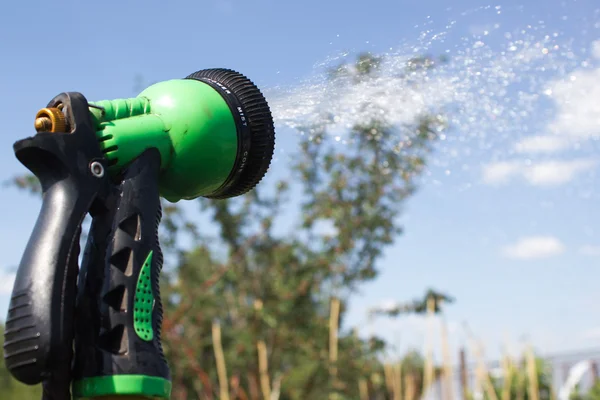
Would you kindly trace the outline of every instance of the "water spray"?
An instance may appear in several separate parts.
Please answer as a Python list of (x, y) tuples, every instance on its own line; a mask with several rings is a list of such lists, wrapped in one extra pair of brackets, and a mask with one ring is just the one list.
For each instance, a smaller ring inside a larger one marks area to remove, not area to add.
[[(40, 180), (43, 196), (41, 210), (19, 266), (6, 320), (4, 355), (7, 368), (18, 381), (31, 385), (43, 383), (45, 400), (63, 400), (73, 398), (122, 398), (169, 399), (171, 389), (170, 371), (161, 346), (162, 305), (159, 288), (159, 277), (163, 260), (158, 238), (158, 229), (161, 218), (161, 197), (171, 202), (197, 198), (226, 199), (244, 194), (257, 185), (267, 172), (274, 150), (274, 124), (268, 104), (261, 92), (246, 76), (228, 69), (206, 69), (183, 78), (153, 84), (135, 98), (90, 102), (78, 92), (61, 93), (36, 114), (35, 122), (36, 134), (13, 144), (16, 158)], [(82, 221), (89, 212), (92, 221), (82, 264), (78, 269), (79, 241)]]

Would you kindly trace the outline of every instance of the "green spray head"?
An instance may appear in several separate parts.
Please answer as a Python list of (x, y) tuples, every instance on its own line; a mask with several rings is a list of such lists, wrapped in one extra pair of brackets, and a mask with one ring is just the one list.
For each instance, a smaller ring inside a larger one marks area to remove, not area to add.
[(157, 148), (161, 153), (160, 193), (166, 199), (172, 202), (200, 197), (215, 198), (226, 198), (240, 195), (252, 189), (265, 175), (273, 155), (275, 138), (273, 119), (268, 104), (259, 89), (244, 75), (228, 69), (208, 69), (196, 72), (183, 79), (169, 80), (154, 84), (143, 91), (135, 98), (101, 101), (90, 104), (93, 121), (96, 126), (98, 142), (109, 163), (109, 174), (119, 175), (127, 165), (145, 150), (152, 147)]

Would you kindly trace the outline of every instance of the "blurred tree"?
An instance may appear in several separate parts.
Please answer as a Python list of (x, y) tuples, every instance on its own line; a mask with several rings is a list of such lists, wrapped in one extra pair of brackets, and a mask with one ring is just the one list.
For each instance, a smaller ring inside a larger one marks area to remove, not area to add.
[[(217, 381), (210, 326), (216, 320), (221, 324), (225, 360), (233, 398), (275, 398), (288, 399), (353, 398), (359, 395), (358, 379), (367, 378), (369, 389), (384, 394), (383, 368), (378, 357), (386, 347), (381, 339), (363, 340), (356, 335), (337, 331), (342, 324), (348, 298), (360, 284), (377, 277), (376, 263), (383, 251), (402, 232), (397, 221), (403, 203), (416, 189), (415, 181), (425, 166), (425, 159), (443, 124), (441, 120), (427, 116), (420, 117), (413, 125), (398, 127), (386, 122), (385, 113), (374, 113), (375, 117), (351, 128), (344, 146), (327, 133), (327, 124), (300, 128), (303, 133), (299, 153), (292, 165), (292, 179), (277, 182), (271, 194), (262, 185), (241, 198), (216, 201), (200, 199), (201, 210), (209, 214), (220, 232), (219, 240), (207, 238), (198, 241), (195, 249), (182, 255), (179, 263), (165, 283), (167, 297), (165, 327), (166, 347), (174, 369), (176, 398), (215, 398)], [(377, 74), (382, 59), (366, 54), (359, 57), (355, 65), (343, 65), (329, 75), (332, 80), (353, 74), (353, 82), (363, 82)], [(275, 226), (290, 210), (285, 207), (298, 197), (301, 211), (299, 226), (288, 236), (276, 235)], [(211, 287), (199, 290), (207, 281)], [(297, 176), (297, 185), (289, 184)], [(296, 188), (302, 195), (291, 194)], [(333, 342), (331, 329), (336, 329)]]

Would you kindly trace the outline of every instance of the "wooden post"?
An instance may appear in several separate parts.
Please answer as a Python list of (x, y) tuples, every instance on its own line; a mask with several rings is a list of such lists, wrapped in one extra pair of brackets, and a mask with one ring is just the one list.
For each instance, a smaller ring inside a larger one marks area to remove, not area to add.
[(593, 382), (593, 384), (596, 384), (598, 381), (599, 375), (598, 366), (596, 361), (593, 361), (591, 364), (591, 370)]

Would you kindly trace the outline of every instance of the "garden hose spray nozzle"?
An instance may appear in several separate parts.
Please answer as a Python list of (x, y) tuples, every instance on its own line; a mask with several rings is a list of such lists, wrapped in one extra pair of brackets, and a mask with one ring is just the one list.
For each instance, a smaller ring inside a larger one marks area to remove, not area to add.
[[(74, 398), (89, 398), (135, 396), (166, 399), (170, 396), (170, 372), (161, 346), (162, 305), (159, 290), (159, 276), (163, 261), (158, 239), (158, 228), (161, 218), (160, 197), (172, 202), (200, 197), (223, 199), (241, 195), (252, 189), (265, 176), (274, 151), (275, 133), (270, 109), (260, 90), (245, 76), (229, 69), (206, 69), (184, 78), (155, 83), (134, 98), (91, 102), (78, 92), (59, 94), (36, 114), (34, 126), (37, 134), (14, 143), (15, 156), (40, 180), (43, 194), (41, 211), (19, 266), (6, 321), (4, 354), (7, 367), (15, 378), (27, 384), (47, 383), (49, 392), (72, 391)], [(92, 220), (82, 263), (78, 269), (79, 239), (83, 218), (89, 213)]]

